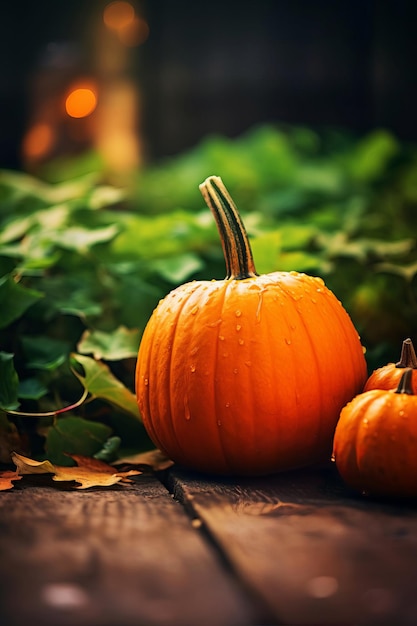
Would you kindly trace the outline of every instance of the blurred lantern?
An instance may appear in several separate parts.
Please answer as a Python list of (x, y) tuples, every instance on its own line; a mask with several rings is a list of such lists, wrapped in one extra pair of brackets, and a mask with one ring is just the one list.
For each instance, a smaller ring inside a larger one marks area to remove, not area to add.
[(43, 164), (57, 157), (75, 155), (91, 150), (97, 151), (107, 172), (119, 176), (130, 173), (140, 166), (142, 155), (140, 132), (140, 96), (133, 48), (145, 42), (149, 33), (148, 23), (130, 1), (114, 1), (108, 3), (100, 14), (94, 15), (85, 35), (86, 45), (51, 44), (34, 79), (31, 92), (28, 128), (22, 143), (22, 158), (25, 169), (34, 172)]

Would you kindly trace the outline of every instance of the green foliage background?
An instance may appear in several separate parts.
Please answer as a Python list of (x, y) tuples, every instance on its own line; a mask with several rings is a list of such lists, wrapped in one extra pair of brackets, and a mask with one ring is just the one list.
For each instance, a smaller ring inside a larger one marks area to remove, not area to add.
[[(94, 154), (70, 161), (49, 163), (40, 180), (18, 172), (0, 171), (0, 406), (10, 417), (0, 419), (0, 461), (19, 438), (21, 449), (63, 464), (66, 452), (77, 453), (87, 445), (89, 454), (103, 455), (103, 448), (115, 455), (150, 447), (133, 396), (134, 363), (142, 331), (157, 301), (175, 286), (192, 279), (224, 277), (224, 261), (214, 221), (197, 188), (209, 174), (220, 175), (240, 208), (251, 239), (258, 273), (293, 269), (321, 276), (348, 310), (363, 340), (370, 370), (398, 358), (403, 338), (417, 338), (416, 243), (417, 211), (417, 147), (403, 143), (382, 129), (359, 138), (334, 129), (318, 132), (302, 127), (280, 127), (263, 125), (233, 140), (212, 135), (188, 152), (142, 169), (128, 187), (112, 185)], [(51, 412), (76, 402), (86, 388), (90, 393), (90, 401), (66, 414), (37, 418), (14, 416), (10, 411)]]

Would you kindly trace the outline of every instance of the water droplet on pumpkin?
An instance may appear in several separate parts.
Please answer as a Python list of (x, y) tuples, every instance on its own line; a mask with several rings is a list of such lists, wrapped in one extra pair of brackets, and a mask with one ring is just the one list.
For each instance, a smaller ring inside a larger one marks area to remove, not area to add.
[(218, 335), (220, 336), (218, 337), (220, 341), (224, 341), (225, 339), (226, 338), (222, 335)]
[(316, 302), (318, 301), (314, 298), (311, 298), (311, 302), (314, 304), (318, 303)]
[(198, 311), (198, 306), (194, 306), (191, 310), (192, 311), (190, 311), (192, 315), (195, 315)]
[(144, 380), (144, 385), (147, 386), (149, 385), (149, 380), (150, 379), (146, 378)]
[(251, 367), (252, 363), (251, 361), (245, 361), (245, 365), (248, 367)]
[(230, 406), (230, 402), (226, 402), (225, 405), (226, 408), (229, 408)]
[(242, 326), (240, 325), (236, 325), (236, 331), (240, 332), (239, 331), (241, 330)]
[(217, 320), (208, 324), (208, 326), (213, 328), (221, 324), (222, 320), (220, 319)]
[(336, 460), (336, 458), (334, 454), (332, 454), (331, 457), (331, 462), (335, 462)]
[(291, 343), (291, 339), (287, 338), (285, 338), (285, 342), (287, 345), (291, 345), (292, 341)]
[(221, 424), (221, 421), (219, 420), (218, 419), (217, 424), (220, 428)]
[(236, 310), (235, 313), (236, 317), (240, 317), (242, 314), (240, 310)]
[(405, 411), (401, 410), (399, 412), (399, 416), (402, 417), (406, 416)]
[(233, 371), (234, 374), (238, 374), (238, 370), (236, 367)]
[(244, 345), (244, 340), (243, 339), (239, 339), (238, 341), (239, 345)]
[(261, 321), (261, 312), (263, 301), (263, 293), (261, 290), (259, 293), (259, 297), (258, 306), (256, 312), (256, 321), (259, 322)]
[(188, 401), (185, 397), (184, 402), (184, 415), (186, 420), (188, 421), (191, 419), (191, 415), (188, 403)]
[(193, 374), (196, 370), (196, 366), (195, 365), (191, 365), (190, 368), (190, 370)]
[(193, 356), (198, 352), (198, 348), (196, 347), (195, 347), (190, 351), (190, 355)]

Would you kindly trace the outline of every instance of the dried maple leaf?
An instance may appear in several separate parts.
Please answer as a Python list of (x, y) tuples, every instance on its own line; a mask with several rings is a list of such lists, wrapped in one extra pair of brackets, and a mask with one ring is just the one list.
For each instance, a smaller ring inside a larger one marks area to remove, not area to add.
[(14, 485), (12, 481), (19, 480), (23, 477), (16, 471), (7, 470), (0, 472), (0, 491), (8, 490), (14, 487)]
[(162, 452), (158, 449), (154, 449), (148, 451), (125, 457), (116, 461), (113, 465), (119, 465), (123, 464), (144, 466), (148, 466), (155, 471), (161, 471), (170, 467), (175, 463)]
[(15, 452), (12, 452), (11, 457), (13, 461), (17, 468), (17, 473), (20, 475), (31, 474), (35, 474), (54, 473), (55, 470), (53, 465), (48, 460), (42, 461), (37, 461), (24, 456), (19, 454)]
[(137, 470), (132, 470), (124, 472), (119, 472), (113, 467), (101, 461), (92, 458), (79, 455), (69, 455), (78, 465), (74, 467), (68, 467), (56, 466), (46, 460), (41, 462), (13, 453), (12, 458), (17, 467), (17, 474), (28, 474), (51, 473), (54, 481), (72, 482), (73, 481), (79, 483), (78, 489), (84, 489), (96, 486), (103, 487), (111, 486), (119, 482), (123, 484), (131, 482), (128, 477), (142, 473)]
[(97, 486), (105, 487), (113, 485), (120, 482), (131, 482), (125, 477), (130, 475), (139, 474), (140, 472), (133, 470), (129, 472), (117, 473), (110, 474), (106, 472), (95, 471), (88, 468), (80, 467), (56, 467), (53, 479), (55, 481), (74, 481), (81, 484), (76, 489), (84, 489)]

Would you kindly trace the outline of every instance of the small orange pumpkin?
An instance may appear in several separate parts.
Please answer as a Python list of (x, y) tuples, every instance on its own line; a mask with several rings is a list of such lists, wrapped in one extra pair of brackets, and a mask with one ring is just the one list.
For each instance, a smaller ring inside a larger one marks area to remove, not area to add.
[(236, 207), (220, 178), (211, 176), (199, 187), (216, 220), (226, 262), (227, 278), (216, 281), (194, 281), (178, 287), (159, 302), (144, 331), (138, 355), (136, 374), (136, 393), (144, 424), (155, 445), (180, 465), (210, 473), (258, 475), (306, 465), (329, 458), (334, 431), (342, 406), (363, 388), (366, 377), (366, 365), (360, 340), (349, 316), (332, 292), (326, 288), (322, 280), (295, 272), (277, 272), (262, 276), (256, 273), (248, 238)]
[(370, 495), (398, 497), (417, 497), (417, 395), (413, 394), (411, 383), (412, 370), (407, 368), (402, 370), (402, 375), (397, 390), (388, 390), (374, 389), (360, 394), (343, 408), (335, 432), (333, 450), (333, 458), (341, 476), (348, 485), (354, 489)]
[(364, 387), (364, 391), (368, 391), (372, 389), (396, 389), (403, 373), (405, 368), (412, 368), (412, 384), (413, 392), (417, 395), (417, 358), (411, 338), (408, 338), (403, 341), (400, 359), (397, 363), (389, 363), (375, 370), (368, 379)]

